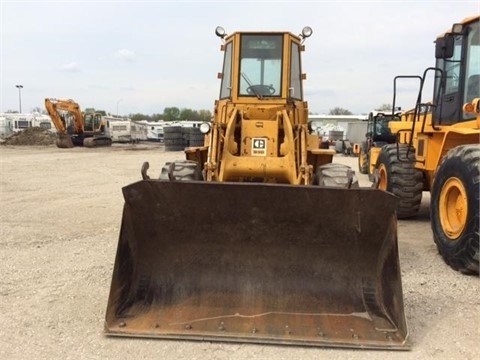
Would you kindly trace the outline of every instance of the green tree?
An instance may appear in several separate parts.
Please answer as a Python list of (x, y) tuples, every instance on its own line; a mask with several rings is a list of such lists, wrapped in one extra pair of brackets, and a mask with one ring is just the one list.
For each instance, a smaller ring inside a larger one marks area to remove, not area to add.
[(150, 121), (151, 119), (152, 118), (148, 115), (143, 114), (139, 113), (134, 113), (136, 114), (129, 114), (128, 116), (131, 120), (135, 121), (146, 120)]
[(352, 112), (346, 109), (344, 109), (340, 107), (336, 107), (332, 109), (330, 109), (329, 114), (330, 115), (352, 115)]
[(151, 120), (155, 121), (159, 121), (164, 119), (164, 114), (155, 114), (155, 113), (151, 116)]
[(381, 111), (391, 110), (392, 109), (392, 105), (390, 104), (383, 104), (376, 109), (376, 110)]
[(180, 119), (183, 120), (198, 120), (195, 118), (198, 118), (198, 113), (192, 109), (184, 108), (180, 111)]
[(134, 121), (144, 120), (151, 121), (162, 121), (160, 120), (169, 121), (187, 120), (196, 121), (211, 121), (212, 113), (208, 110), (194, 110), (186, 108), (179, 109), (175, 107), (167, 107), (164, 114), (156, 113), (149, 115), (138, 113), (132, 113), (127, 116)]
[(198, 110), (199, 117), (199, 121), (203, 121), (208, 122), (211, 120), (212, 116), (212, 115), (211, 111), (202, 109), (204, 110)]
[(180, 118), (180, 112), (179, 108), (175, 107), (168, 107), (164, 109), (163, 118), (163, 120), (168, 121), (172, 121), (179, 120)]
[(34, 107), (32, 110), (33, 113), (46, 114), (47, 114), (47, 111), (43, 108), (41, 108), (37, 106), (38, 107)]

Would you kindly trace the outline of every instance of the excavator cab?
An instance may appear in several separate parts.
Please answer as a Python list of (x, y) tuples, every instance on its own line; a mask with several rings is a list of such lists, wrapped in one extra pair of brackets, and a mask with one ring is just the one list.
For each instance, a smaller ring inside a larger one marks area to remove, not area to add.
[(227, 36), (221, 27), (215, 31), (223, 42), (224, 61), (219, 98), (215, 102), (214, 119), (202, 127), (205, 137), (205, 146), (185, 149), (185, 160), (167, 162), (158, 177), (150, 178), (147, 161), (141, 168), (142, 179), (123, 188), (125, 202), (105, 321), (105, 333), (114, 336), (136, 336), (160, 338), (367, 348), (408, 349), (408, 334), (404, 314), (396, 229), (395, 196), (373, 188), (360, 188), (351, 168), (333, 162), (334, 150), (320, 148), (321, 138), (308, 131), (308, 107), (303, 98), (303, 79), (301, 60), (304, 40), (313, 33), (306, 27), (300, 36), (285, 32), (236, 32)]

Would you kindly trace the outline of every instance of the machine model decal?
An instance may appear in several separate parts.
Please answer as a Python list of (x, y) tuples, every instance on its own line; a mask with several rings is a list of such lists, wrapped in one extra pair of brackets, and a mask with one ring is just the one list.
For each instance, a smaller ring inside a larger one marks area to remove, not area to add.
[(264, 138), (252, 138), (252, 155), (255, 156), (266, 156), (267, 152), (267, 140)]

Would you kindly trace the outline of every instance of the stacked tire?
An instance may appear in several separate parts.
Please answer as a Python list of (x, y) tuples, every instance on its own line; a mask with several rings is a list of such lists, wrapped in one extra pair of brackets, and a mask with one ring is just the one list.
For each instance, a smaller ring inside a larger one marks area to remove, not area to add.
[(167, 126), (163, 128), (164, 132), (164, 137), (165, 151), (181, 151), (185, 148), (185, 144), (184, 133), (181, 126)]
[(199, 127), (190, 127), (192, 128), (188, 128), (189, 133), (188, 138), (188, 146), (193, 147), (199, 147), (204, 145), (204, 139), (205, 135), (201, 132)]

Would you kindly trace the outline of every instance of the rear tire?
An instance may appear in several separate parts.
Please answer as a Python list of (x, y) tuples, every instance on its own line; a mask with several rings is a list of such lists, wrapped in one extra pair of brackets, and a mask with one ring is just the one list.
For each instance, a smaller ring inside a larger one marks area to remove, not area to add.
[(166, 162), (162, 168), (159, 180), (170, 180), (169, 174), (171, 168), (172, 171), (173, 180), (180, 181), (203, 181), (203, 176), (201, 170), (200, 164), (198, 162), (189, 160), (183, 161)]
[(347, 188), (349, 180), (349, 173), (352, 177), (352, 181), (351, 188), (358, 188), (359, 186), (358, 180), (356, 176), (354, 171), (348, 166), (342, 164), (334, 163), (330, 163), (324, 165), (318, 166), (315, 177), (315, 184), (324, 187)]
[(390, 192), (399, 197), (399, 203), (397, 209), (397, 219), (404, 219), (412, 217), (418, 213), (421, 203), (423, 188), (423, 173), (419, 170), (415, 168), (415, 151), (411, 148), (409, 149), (407, 162), (407, 154), (408, 146), (404, 144), (399, 144), (399, 153), (397, 157), (397, 144), (390, 144), (382, 147), (375, 168), (379, 176), (379, 189)]
[(431, 223), (434, 239), (439, 252), (447, 264), (454, 269), (467, 274), (479, 274), (479, 207), (480, 197), (479, 193), (480, 179), (480, 145), (463, 145), (450, 150), (442, 160), (436, 172), (432, 186), (430, 211)]

